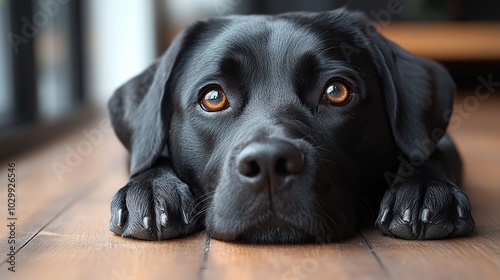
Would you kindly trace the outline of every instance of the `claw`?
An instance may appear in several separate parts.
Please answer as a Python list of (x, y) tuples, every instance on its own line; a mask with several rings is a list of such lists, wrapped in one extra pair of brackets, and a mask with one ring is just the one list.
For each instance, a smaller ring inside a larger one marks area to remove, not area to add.
[(120, 208), (118, 211), (118, 226), (121, 227), (123, 226), (123, 210)]
[(385, 209), (380, 220), (381, 223), (385, 223), (387, 221), (388, 213), (389, 215), (389, 210), (387, 209)]
[(160, 217), (161, 223), (161, 225), (165, 227), (166, 226), (168, 221), (168, 217), (166, 213), (162, 213)]
[(404, 223), (409, 224), (411, 221), (411, 213), (410, 209), (407, 209), (403, 214), (403, 219), (402, 219)]
[(430, 210), (426, 208), (422, 210), (422, 216), (421, 221), (424, 223), (429, 223), (430, 221), (429, 222)]
[(189, 217), (187, 212), (184, 208), (182, 211), (182, 215), (183, 221), (185, 225), (189, 224)]
[(462, 205), (458, 205), (457, 208), (458, 215), (459, 219), (465, 219), (466, 216), (464, 207)]
[(150, 229), (150, 217), (144, 217), (143, 220), (143, 224), (145, 229)]

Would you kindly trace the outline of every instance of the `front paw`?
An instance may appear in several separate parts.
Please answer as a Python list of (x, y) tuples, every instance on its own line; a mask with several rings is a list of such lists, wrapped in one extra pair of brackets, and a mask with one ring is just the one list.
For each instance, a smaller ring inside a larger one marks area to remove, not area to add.
[(146, 171), (130, 180), (128, 184), (117, 192), (114, 196), (111, 203), (111, 217), (109, 229), (116, 234), (126, 237), (132, 237), (145, 240), (164, 240), (191, 233), (197, 228), (196, 223), (192, 218), (194, 215), (194, 200), (188, 186), (171, 173), (167, 172), (163, 169), (158, 168)]
[(380, 211), (377, 219), (376, 224), (383, 232), (391, 236), (407, 239), (436, 239), (462, 236), (473, 232), (475, 227), (473, 219), (471, 215), (471, 207), (468, 197), (454, 184), (445, 178), (424, 179), (415, 177), (402, 182), (397, 183), (386, 192), (382, 201)]

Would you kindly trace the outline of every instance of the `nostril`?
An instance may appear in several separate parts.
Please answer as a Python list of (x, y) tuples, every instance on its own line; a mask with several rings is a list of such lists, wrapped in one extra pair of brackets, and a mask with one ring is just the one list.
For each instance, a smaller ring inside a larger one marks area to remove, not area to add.
[(261, 171), (259, 166), (257, 162), (254, 160), (250, 161), (241, 162), (238, 166), (238, 170), (240, 174), (245, 176), (248, 177), (255, 177), (259, 175)]
[(276, 170), (275, 170), (277, 174), (281, 175), (285, 175), (289, 173), (288, 170), (288, 166), (287, 168), (288, 163), (286, 159), (282, 158), (278, 160), (276, 164)]
[(304, 156), (304, 154), (299, 152), (289, 152), (286, 157), (281, 158), (277, 159), (275, 172), (279, 175), (283, 175), (296, 174), (302, 171), (303, 168), (305, 163)]

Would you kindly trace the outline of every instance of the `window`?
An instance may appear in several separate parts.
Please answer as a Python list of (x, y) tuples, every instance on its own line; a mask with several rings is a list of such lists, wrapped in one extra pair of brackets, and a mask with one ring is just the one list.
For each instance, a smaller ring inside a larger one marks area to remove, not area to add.
[(35, 1), (33, 23), (37, 29), (37, 34), (34, 39), (35, 67), (37, 91), (38, 117), (47, 120), (52, 120), (67, 114), (80, 104), (79, 96), (74, 91), (78, 92), (75, 86), (78, 78), (73, 71), (77, 63), (77, 59), (78, 55), (73, 48), (72, 43), (72, 27), (79, 23), (72, 21), (71, 8), (69, 4), (59, 4), (59, 2), (54, 0), (47, 0), (43, 1)]
[[(14, 102), (13, 98), (11, 82), (12, 81), (11, 72), (10, 46), (7, 41), (1, 41), (0, 46), (0, 117), (0, 127), (4, 127), (11, 122), (12, 110), (14, 106)], [(7, 38), (9, 27), (9, 15), (8, 10), (5, 5), (4, 1), (0, 1), (0, 38)]]
[(55, 137), (67, 129), (74, 127), (76, 122), (81, 122), (89, 117), (92, 111), (85, 97), (82, 73), (82, 57), (81, 0), (54, 0), (12, 1), (0, 0), (0, 138), (0, 160)]

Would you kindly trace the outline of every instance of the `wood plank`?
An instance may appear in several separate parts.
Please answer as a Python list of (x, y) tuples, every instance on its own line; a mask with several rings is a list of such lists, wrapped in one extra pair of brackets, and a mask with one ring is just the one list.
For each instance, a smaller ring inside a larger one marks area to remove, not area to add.
[[(467, 170), (466, 175), (465, 188), (471, 200), (478, 233), (471, 237), (444, 240), (426, 241), (406, 241), (383, 236), (379, 231), (375, 230), (367, 233), (367, 239), (382, 262), (394, 279), (500, 279), (500, 219), (500, 206), (497, 201), (500, 196), (498, 188), (500, 164), (496, 166), (496, 173), (489, 173), (489, 176), (485, 176), (485, 170), (480, 166), (475, 167)], [(493, 168), (487, 171), (492, 172)]]
[(239, 279), (243, 280), (256, 279), (364, 279), (386, 279), (387, 275), (370, 250), (363, 238), (359, 237), (340, 243), (320, 245), (256, 245), (237, 244), (211, 240), (207, 267), (203, 275), (203, 279)]
[[(120, 158), (124, 168), (126, 163), (125, 158), (126, 151), (109, 129), (101, 129), (100, 123), (108, 118), (101, 118), (101, 120), (45, 147), (39, 149), (30, 154), (26, 154), (9, 160), (16, 163), (16, 195), (17, 199), (16, 212), (16, 244), (18, 249), (29, 240), (73, 201), (79, 198), (86, 188), (96, 177)], [(66, 160), (72, 149), (78, 151), (78, 146), (86, 141), (91, 144), (88, 154), (82, 156), (79, 163), (74, 158), (76, 164), (71, 168), (73, 172), (62, 174), (60, 181), (53, 167), (53, 163), (57, 162), (66, 165)], [(6, 179), (7, 163), (2, 163), (0, 171), (0, 194), (6, 194), (7, 183)], [(102, 138), (98, 140), (97, 133), (93, 145), (84, 134), (100, 131)], [(7, 240), (10, 230), (6, 227), (0, 227), (0, 240)], [(7, 220), (7, 212), (2, 203), (2, 210), (0, 216), (3, 222)], [(0, 251), (5, 253), (10, 245), (5, 242), (0, 242)], [(5, 260), (6, 256), (2, 254), (1, 261)]]
[(381, 235), (377, 229), (366, 233), (367, 238), (389, 273), (392, 279), (498, 279), (500, 275), (500, 254), (498, 245), (499, 235), (497, 229), (493, 230), (479, 223), (478, 228), (480, 234), (476, 237), (429, 241), (409, 241), (396, 239)]
[(96, 186), (92, 192), (66, 210), (45, 228), (22, 250), (17, 255), (18, 270), (15, 274), (7, 271), (5, 264), (0, 267), (0, 279), (38, 279), (41, 275), (45, 279), (103, 279), (118, 280), (141, 279), (197, 279), (204, 252), (205, 234), (196, 234), (187, 238), (160, 242), (142, 241), (114, 236), (108, 229), (109, 215), (109, 202), (116, 189), (127, 181), (127, 175), (123, 166), (112, 170), (106, 170), (110, 173)]
[(380, 32), (388, 38), (396, 42), (404, 48), (418, 55), (439, 60), (500, 60), (500, 23), (494, 22), (469, 22), (465, 23), (451, 22), (445, 22), (441, 23), (435, 22), (428, 22), (410, 23), (396, 22), (380, 28)]

